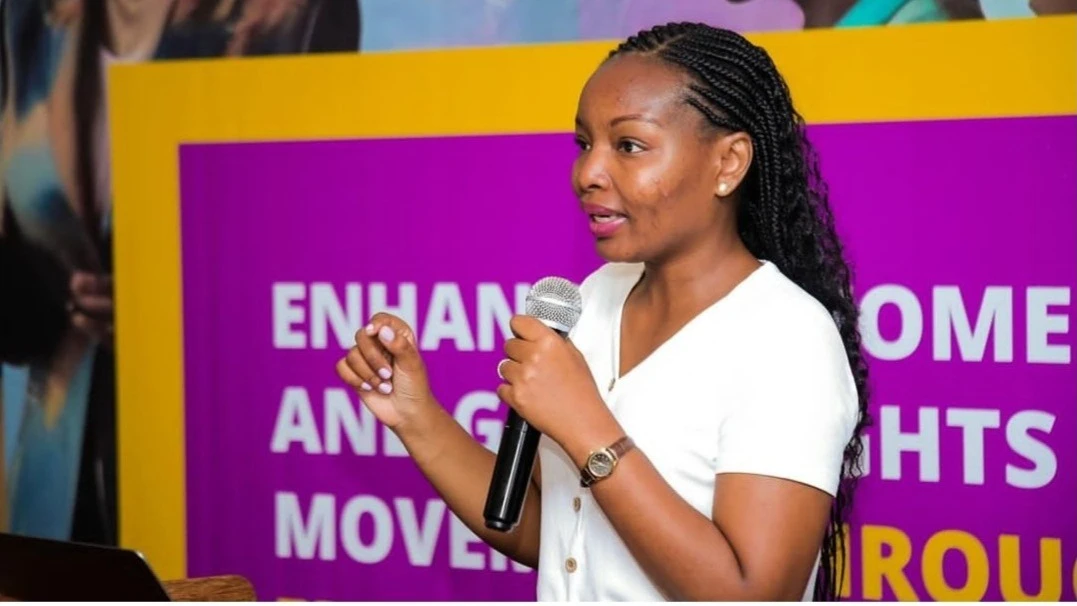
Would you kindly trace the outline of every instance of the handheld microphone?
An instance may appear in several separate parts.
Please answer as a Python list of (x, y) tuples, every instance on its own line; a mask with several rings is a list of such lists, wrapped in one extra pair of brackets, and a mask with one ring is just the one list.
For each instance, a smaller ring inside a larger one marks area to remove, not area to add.
[[(484, 510), (485, 527), (503, 532), (509, 532), (519, 523), (528, 489), (541, 434), (533, 428), (513, 410), (509, 410), (499, 448)], [(537, 282), (529, 292), (526, 299), (525, 314), (536, 318), (565, 338), (578, 321), (582, 311), (582, 300), (578, 287), (570, 281), (557, 277), (547, 277)]]

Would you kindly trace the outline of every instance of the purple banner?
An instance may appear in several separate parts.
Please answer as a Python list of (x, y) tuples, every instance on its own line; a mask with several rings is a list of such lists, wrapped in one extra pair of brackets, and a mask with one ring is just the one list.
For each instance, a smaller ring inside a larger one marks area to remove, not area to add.
[[(190, 145), (181, 148), (189, 575), (240, 573), (252, 579), (261, 599), (428, 600), (532, 600), (535, 577), (486, 547), (452, 517), (391, 435), (379, 426), (335, 376), (334, 366), (357, 328), (378, 309), (401, 314), (416, 328), (437, 396), (478, 439), (495, 449), (504, 413), (493, 393), (507, 319), (520, 307), (529, 284), (548, 274), (580, 280), (601, 263), (571, 191), (572, 136), (557, 134), (360, 141)], [(1077, 577), (1077, 435), (1077, 383), (1072, 364), (1077, 233), (1077, 117), (813, 126), (841, 232), (857, 269), (856, 290), (872, 372), (874, 425), (850, 534), (850, 596), (865, 599), (1073, 599)]]

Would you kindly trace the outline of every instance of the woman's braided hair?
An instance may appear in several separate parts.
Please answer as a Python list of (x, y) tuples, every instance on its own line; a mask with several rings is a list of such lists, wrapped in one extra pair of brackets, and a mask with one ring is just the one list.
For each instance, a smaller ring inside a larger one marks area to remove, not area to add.
[(859, 394), (859, 415), (854, 434), (844, 451), (843, 480), (833, 505), (822, 550), (821, 567), (813, 593), (816, 600), (838, 600), (845, 571), (845, 525), (851, 506), (856, 481), (861, 474), (862, 432), (871, 423), (868, 411), (867, 366), (861, 351), (857, 308), (851, 291), (852, 273), (843, 256), (842, 246), (836, 233), (825, 184), (820, 175), (816, 154), (805, 137), (804, 121), (793, 106), (788, 88), (767, 52), (733, 31), (696, 23), (671, 23), (640, 32), (624, 41), (610, 56), (637, 53), (654, 56), (685, 71), (691, 78), (684, 101), (697, 109), (714, 129), (747, 133), (753, 142), (754, 160), (742, 187), (737, 228), (746, 247), (758, 258), (770, 260), (788, 277), (824, 305), (837, 323)]

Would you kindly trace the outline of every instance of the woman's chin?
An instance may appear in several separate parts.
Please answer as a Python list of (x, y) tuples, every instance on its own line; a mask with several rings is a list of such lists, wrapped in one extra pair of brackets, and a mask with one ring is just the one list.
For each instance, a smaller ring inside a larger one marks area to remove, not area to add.
[(606, 261), (612, 263), (633, 263), (642, 261), (642, 256), (640, 251), (635, 247), (626, 245), (625, 241), (620, 241), (616, 238), (596, 239), (596, 252)]

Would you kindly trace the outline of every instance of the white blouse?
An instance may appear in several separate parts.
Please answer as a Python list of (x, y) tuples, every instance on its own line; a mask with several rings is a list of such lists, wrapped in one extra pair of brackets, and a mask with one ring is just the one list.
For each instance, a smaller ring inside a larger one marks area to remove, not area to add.
[[(783, 478), (807, 484), (834, 495), (838, 486), (844, 451), (858, 417), (857, 391), (836, 324), (823, 306), (766, 261), (729, 294), (706, 309), (623, 377), (618, 378), (621, 314), (626, 297), (643, 272), (642, 264), (606, 264), (582, 283), (583, 313), (570, 338), (586, 359), (597, 386), (616, 418), (673, 489), (704, 516), (712, 517), (716, 473), (749, 473)], [(556, 443), (544, 437), (540, 443), (541, 479), (541, 537), (537, 595), (541, 601), (655, 601), (667, 599), (638, 565), (591, 494), (579, 485), (580, 470)], [(814, 572), (803, 596), (810, 601), (815, 579)]]

